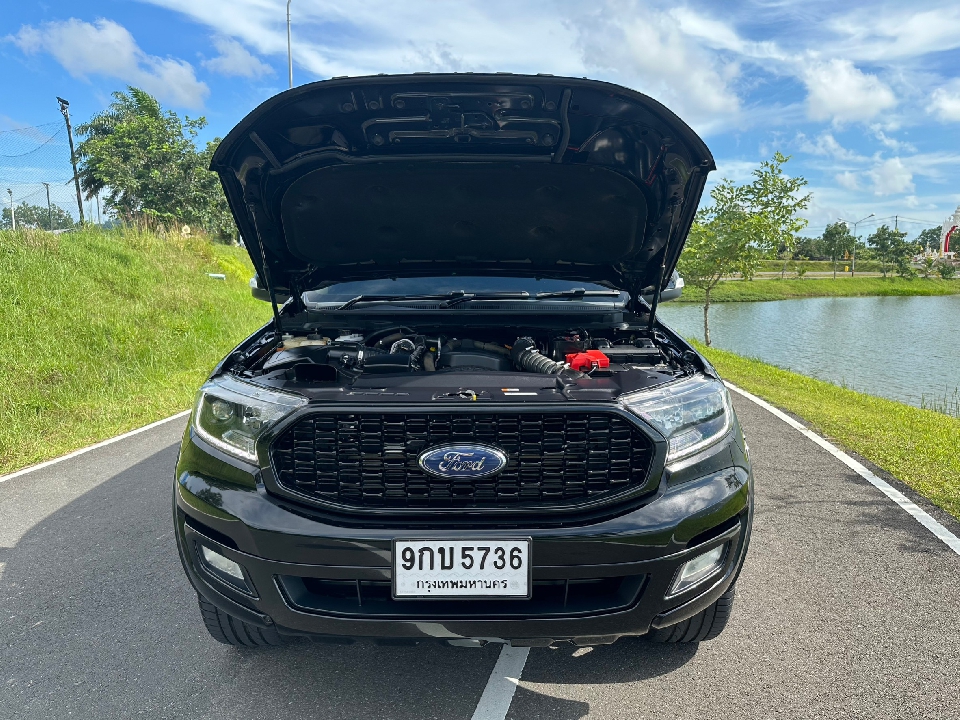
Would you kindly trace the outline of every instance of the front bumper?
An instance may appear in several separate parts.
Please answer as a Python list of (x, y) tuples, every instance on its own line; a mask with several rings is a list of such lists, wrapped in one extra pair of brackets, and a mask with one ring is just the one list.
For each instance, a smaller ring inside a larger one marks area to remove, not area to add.
[[(406, 530), (395, 527), (347, 527), (312, 515), (309, 511), (286, 504), (252, 481), (248, 486), (214, 479), (217, 454), (188, 432), (183, 446), (208, 456), (199, 466), (184, 460), (183, 452), (174, 492), (176, 536), (185, 571), (197, 592), (224, 611), (257, 626), (276, 626), (281, 634), (409, 639), (441, 638), (509, 641), (516, 645), (546, 645), (564, 639), (580, 644), (598, 644), (681, 622), (712, 604), (737, 578), (746, 553), (752, 520), (753, 482), (748, 462), (733, 439), (712, 449), (709, 458), (695, 466), (710, 471), (691, 479), (689, 471), (676, 475), (684, 480), (671, 486), (667, 472), (655, 499), (627, 513), (591, 524), (544, 528)], [(396, 538), (515, 537), (532, 536), (534, 598), (530, 600), (393, 600), (390, 595), (392, 541)], [(669, 598), (668, 589), (682, 563), (719, 545), (726, 545), (722, 569), (703, 583)], [(250, 593), (220, 578), (201, 558), (200, 547), (204, 545), (241, 565)]]

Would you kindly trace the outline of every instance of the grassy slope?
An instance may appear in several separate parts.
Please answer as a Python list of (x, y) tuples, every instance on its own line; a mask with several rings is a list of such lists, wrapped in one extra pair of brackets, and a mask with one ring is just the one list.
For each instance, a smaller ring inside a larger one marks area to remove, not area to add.
[[(253, 271), (243, 250), (195, 239), (163, 238), (130, 230), (109, 232), (93, 229), (53, 237), (42, 233), (0, 232), (0, 359), (0, 406), (4, 411), (0, 429), (0, 473), (65, 453), (190, 407), (197, 386), (228, 350), (270, 317), (269, 306), (252, 298), (246, 284)], [(207, 273), (226, 273), (226, 282), (208, 278)]]
[[(890, 296), (945, 295), (960, 293), (960, 280), (925, 279), (921, 278), (907, 279), (896, 277), (859, 277), (839, 276), (836, 280), (832, 278), (778, 279), (748, 281), (736, 280), (721, 282), (712, 293), (711, 302), (762, 301), (809, 297), (840, 296), (844, 297), (863, 296)], [(703, 303), (704, 291), (688, 285), (684, 288), (682, 296), (677, 302)]]
[(891, 473), (960, 520), (960, 419), (849, 390), (721, 350), (705, 348), (698, 344), (698, 348), (710, 359), (724, 378), (782, 408), (803, 418), (819, 431)]

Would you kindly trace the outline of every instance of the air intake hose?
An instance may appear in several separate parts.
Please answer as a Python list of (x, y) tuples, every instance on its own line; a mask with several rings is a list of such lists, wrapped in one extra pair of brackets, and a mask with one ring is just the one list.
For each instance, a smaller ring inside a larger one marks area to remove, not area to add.
[(532, 338), (528, 337), (516, 339), (511, 352), (511, 357), (516, 366), (521, 369), (529, 372), (545, 374), (555, 374), (560, 372), (566, 367), (565, 363), (553, 361), (541, 354)]

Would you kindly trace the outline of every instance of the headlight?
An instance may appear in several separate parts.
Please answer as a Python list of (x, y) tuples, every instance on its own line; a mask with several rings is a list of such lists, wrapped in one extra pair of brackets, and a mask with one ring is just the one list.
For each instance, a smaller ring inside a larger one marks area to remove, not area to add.
[(649, 391), (634, 394), (620, 399), (625, 408), (638, 415), (655, 427), (667, 438), (669, 445), (666, 461), (670, 462), (680, 459), (701, 450), (722, 438), (730, 428), (732, 411), (727, 391), (721, 382), (698, 376)]
[(222, 376), (207, 383), (200, 389), (193, 416), (193, 426), (197, 433), (212, 445), (225, 452), (248, 461), (257, 462), (256, 442), (265, 431), (294, 410), (307, 402), (305, 398), (281, 393), (242, 382), (229, 376)]

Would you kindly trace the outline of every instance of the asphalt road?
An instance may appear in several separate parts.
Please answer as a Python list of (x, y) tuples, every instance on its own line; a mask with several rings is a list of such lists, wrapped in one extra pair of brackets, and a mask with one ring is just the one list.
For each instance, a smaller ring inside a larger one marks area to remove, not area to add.
[[(281, 648), (239, 650), (214, 643), (201, 625), (194, 596), (179, 567), (170, 520), (171, 474), (184, 421), (177, 420), (123, 441), (0, 484), (0, 718), (417, 718), (471, 718), (501, 648), (387, 647), (368, 644), (334, 646), (300, 642)], [(768, 413), (738, 397), (734, 400), (749, 437), (756, 468), (758, 504), (753, 542), (741, 580), (733, 620), (720, 639), (697, 646), (654, 646), (639, 640), (623, 640), (611, 646), (531, 650), (507, 718), (517, 719), (632, 718), (958, 718), (960, 709), (960, 558), (887, 498), (816, 445)], [(936, 514), (953, 533), (960, 534), (957, 524)]]

